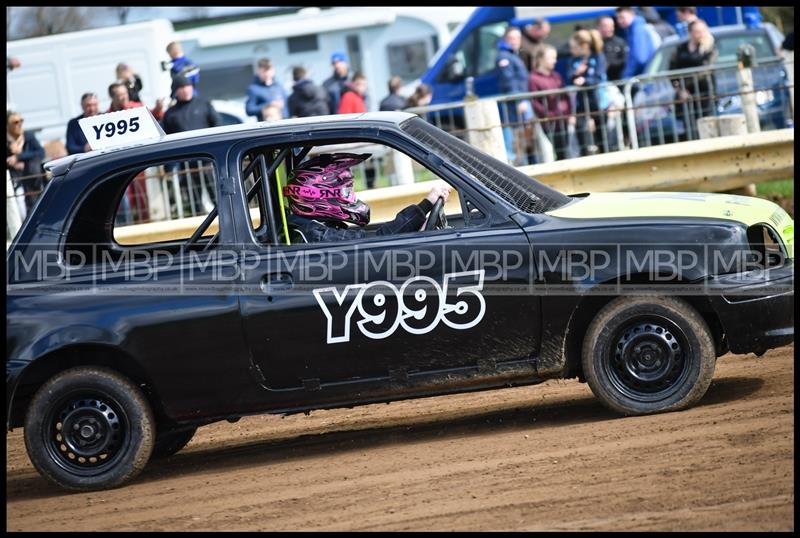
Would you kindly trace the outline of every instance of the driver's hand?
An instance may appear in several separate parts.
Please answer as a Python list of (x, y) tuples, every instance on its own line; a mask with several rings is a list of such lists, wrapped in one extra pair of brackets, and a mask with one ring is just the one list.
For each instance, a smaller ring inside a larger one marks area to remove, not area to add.
[(451, 191), (451, 187), (446, 184), (436, 184), (431, 190), (426, 198), (428, 200), (433, 204), (435, 204), (439, 197), (443, 198), (444, 202), (447, 202), (449, 195)]

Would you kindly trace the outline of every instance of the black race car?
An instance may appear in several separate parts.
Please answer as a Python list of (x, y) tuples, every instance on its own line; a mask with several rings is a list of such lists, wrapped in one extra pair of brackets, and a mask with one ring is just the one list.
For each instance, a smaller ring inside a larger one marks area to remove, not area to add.
[[(712, 379), (716, 358), (726, 353), (757, 353), (793, 342), (793, 220), (769, 201), (727, 195), (666, 193), (561, 194), (408, 113), (368, 113), (213, 128), (69, 157), (48, 164), (52, 179), (7, 253), (7, 429), (23, 426), (29, 457), (42, 476), (70, 490), (115, 488), (136, 476), (151, 457), (174, 454), (188, 443), (198, 426), (253, 414), (288, 413), (537, 383), (552, 377), (586, 380), (602, 403), (624, 415), (680, 410), (700, 400)], [(440, 198), (420, 231), (327, 243), (308, 243), (287, 224), (282, 186), (294, 167), (327, 148), (358, 142), (377, 144), (403, 153), (455, 190), (446, 210)], [(182, 221), (185, 235), (131, 245), (117, 216), (127, 189), (152, 169), (175, 170), (188, 161), (212, 181), (210, 213)]]

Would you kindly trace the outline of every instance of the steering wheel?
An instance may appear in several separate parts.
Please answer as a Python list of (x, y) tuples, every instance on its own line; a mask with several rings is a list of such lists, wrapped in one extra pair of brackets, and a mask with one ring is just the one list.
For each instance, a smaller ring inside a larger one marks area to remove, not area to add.
[(440, 196), (434, 205), (427, 218), (423, 227), (423, 231), (429, 231), (437, 229), (443, 229), (447, 227), (447, 220), (444, 211), (444, 199)]

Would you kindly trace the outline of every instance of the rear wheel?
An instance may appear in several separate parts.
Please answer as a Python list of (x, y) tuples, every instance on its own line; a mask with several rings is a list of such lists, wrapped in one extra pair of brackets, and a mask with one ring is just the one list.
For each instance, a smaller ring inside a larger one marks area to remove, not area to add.
[(141, 390), (128, 379), (109, 369), (98, 367), (77, 367), (65, 371), (48, 380), (34, 395), (25, 417), (24, 436), (27, 452), (34, 466), (45, 478), (62, 487), (72, 490), (96, 490), (117, 487), (135, 477), (145, 466), (153, 449), (154, 423), (152, 411)]
[(583, 371), (592, 391), (608, 408), (627, 415), (638, 415), (683, 409), (697, 402), (705, 393), (713, 377), (716, 358), (714, 343), (706, 323), (692, 306), (677, 297), (622, 297), (614, 300), (601, 309), (588, 328), (583, 347)]

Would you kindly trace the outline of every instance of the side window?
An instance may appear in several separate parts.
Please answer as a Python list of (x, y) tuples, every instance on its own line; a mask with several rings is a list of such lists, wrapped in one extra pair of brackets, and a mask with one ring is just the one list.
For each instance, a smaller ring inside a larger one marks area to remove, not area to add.
[[(251, 232), (259, 244), (292, 244), (306, 239), (303, 220), (294, 217), (309, 217), (307, 222), (330, 222), (331, 227), (361, 229), (368, 233), (377, 231), (385, 222), (393, 221), (406, 206), (422, 202), (435, 182), (448, 183), (436, 171), (386, 145), (366, 142), (345, 142), (340, 144), (322, 144), (311, 147), (278, 148), (270, 147), (254, 149), (245, 154), (241, 162), (243, 191), (247, 196)], [(303, 167), (309, 160), (334, 153), (367, 154), (366, 160), (346, 168), (352, 175), (352, 184), (335, 181), (330, 183), (311, 181), (308, 195), (296, 192), (298, 199), (282, 194), (291, 176), (291, 168)], [(445, 207), (448, 228), (460, 228), (480, 226), (489, 222), (487, 215), (478, 204), (453, 189)], [(370, 222), (362, 227), (342, 219), (330, 218), (330, 206), (353, 204), (355, 212), (358, 205), (359, 200), (370, 206)], [(386, 196), (391, 200), (392, 192), (370, 190), (407, 183), (427, 183), (412, 200), (403, 198), (387, 203)], [(394, 224), (403, 226), (403, 231), (392, 233), (419, 233), (423, 221), (415, 225), (398, 221)], [(311, 213), (293, 213), (298, 206)], [(351, 190), (355, 192), (355, 200), (348, 200)]]
[[(199, 158), (172, 161), (146, 167), (125, 174), (127, 185), (123, 194), (119, 200), (113, 221), (113, 239), (121, 245), (137, 245), (167, 241), (185, 241), (192, 237), (209, 214), (216, 209), (217, 191), (217, 174), (213, 163), (210, 159)], [(214, 218), (205, 229), (200, 232), (198, 239), (213, 237), (218, 230), (218, 218)]]
[(442, 72), (439, 77), (440, 81), (447, 82), (456, 82), (468, 76), (475, 76), (489, 72), (494, 69), (497, 53), (497, 41), (501, 38), (506, 27), (506, 23), (501, 22), (482, 26), (474, 30), (470, 33), (447, 61)]

